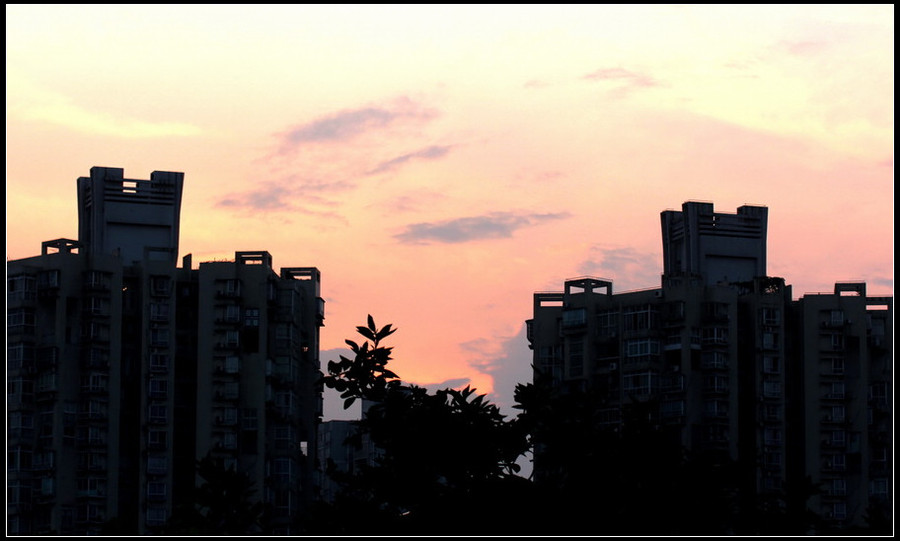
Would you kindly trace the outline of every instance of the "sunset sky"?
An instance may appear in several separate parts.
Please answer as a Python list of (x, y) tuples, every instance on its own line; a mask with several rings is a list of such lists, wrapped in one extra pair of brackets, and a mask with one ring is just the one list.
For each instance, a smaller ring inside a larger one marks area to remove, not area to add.
[(185, 172), (180, 249), (195, 262), (234, 258), (234, 251), (267, 250), (277, 267), (314, 266), (321, 270), (327, 318), (322, 333), (322, 364), (334, 359), (370, 313), (379, 325), (395, 325), (393, 370), (408, 382), (431, 386), (472, 385), (508, 410), (515, 383), (529, 381), (531, 357), (523, 331), (535, 291), (561, 290), (565, 279), (586, 274), (612, 279), (616, 291), (659, 286), (662, 253), (659, 214), (688, 200), (712, 201), (717, 212), (732, 212), (745, 203), (769, 207), (768, 273), (792, 283), (794, 295), (831, 290), (836, 280), (865, 280), (871, 294), (893, 294), (894, 6), (425, 6), (6, 6), (7, 259), (39, 255), (42, 240), (77, 237), (76, 179), (94, 166), (123, 167), (127, 178), (148, 179), (153, 170)]

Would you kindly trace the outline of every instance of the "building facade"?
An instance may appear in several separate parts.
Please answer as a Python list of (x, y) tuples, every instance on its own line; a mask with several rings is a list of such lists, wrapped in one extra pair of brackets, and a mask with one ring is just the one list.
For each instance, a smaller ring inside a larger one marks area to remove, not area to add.
[[(611, 280), (589, 277), (566, 280), (563, 291), (534, 293), (533, 317), (526, 324), (536, 378), (545, 373), (561, 391), (591, 389), (600, 397), (600, 417), (613, 431), (621, 427), (626, 409), (636, 403), (650, 404), (654, 422), (666, 429), (686, 450), (717, 454), (738, 464), (741, 490), (748, 502), (771, 497), (786, 506), (784, 487), (801, 483), (806, 476), (826, 484), (826, 493), (805, 503), (836, 527), (863, 525), (870, 502), (888, 502), (891, 465), (890, 409), (892, 298), (865, 298), (864, 286), (836, 285), (835, 294), (805, 296), (797, 302), (783, 279), (767, 276), (765, 247), (768, 212), (762, 207), (741, 206), (736, 214), (715, 213), (711, 204), (687, 202), (681, 211), (662, 212), (664, 271), (659, 288), (615, 293)], [(833, 465), (849, 459), (855, 466), (836, 473)], [(830, 365), (853, 368), (837, 377)], [(535, 453), (534, 474), (541, 475), (540, 454)], [(858, 292), (854, 298), (843, 295), (849, 288)], [(837, 314), (847, 314), (848, 325)]]
[(43, 243), (40, 256), (8, 262), (7, 378), (8, 384), (8, 532), (12, 534), (95, 534), (110, 530), (144, 534), (161, 532), (177, 507), (190, 506), (197, 459), (210, 455), (223, 467), (233, 467), (250, 477), (260, 499), (270, 505), (266, 524), (274, 531), (291, 533), (296, 512), (315, 492), (315, 431), (322, 412), (319, 379), (319, 331), (324, 319), (320, 272), (312, 267), (284, 268), (277, 274), (267, 252), (236, 252), (235, 261), (204, 263), (194, 270), (187, 255), (182, 268), (176, 266), (182, 173), (154, 172), (149, 181), (125, 179), (120, 169), (94, 167), (90, 176), (79, 178), (79, 241), (60, 239)]
[(893, 446), (892, 401), (893, 327), (892, 297), (867, 297), (865, 282), (836, 283), (833, 292), (804, 295), (796, 305), (797, 324), (798, 374), (804, 392), (796, 400), (796, 426), (802, 428), (794, 443), (797, 474), (808, 478), (823, 489), (812, 497), (811, 504), (828, 523), (837, 526), (863, 523), (864, 519), (876, 514), (884, 518), (892, 518)]

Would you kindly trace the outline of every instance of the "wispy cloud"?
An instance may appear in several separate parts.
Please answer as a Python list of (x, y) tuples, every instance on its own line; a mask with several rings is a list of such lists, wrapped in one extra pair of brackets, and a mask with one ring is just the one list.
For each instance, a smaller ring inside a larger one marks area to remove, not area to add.
[(326, 198), (316, 195), (316, 191), (323, 191), (346, 189), (333, 184), (322, 183), (320, 187), (313, 183), (298, 183), (289, 178), (279, 182), (270, 182), (261, 184), (243, 192), (231, 193), (216, 202), (216, 206), (249, 213), (264, 211), (268, 214), (284, 212), (314, 216), (327, 219), (332, 219), (346, 223), (346, 218), (328, 207), (334, 207), (335, 203)]
[(400, 213), (420, 211), (424, 208), (430, 207), (438, 202), (447, 198), (445, 193), (427, 189), (418, 189), (418, 190), (400, 195), (383, 203), (379, 203), (384, 213), (388, 216)]
[(536, 89), (549, 87), (550, 83), (544, 80), (538, 79), (533, 79), (526, 81), (522, 86), (527, 89)]
[(400, 241), (406, 243), (459, 243), (487, 239), (510, 238), (516, 230), (525, 227), (534, 226), (545, 222), (569, 217), (569, 213), (551, 213), (539, 214), (535, 213), (521, 214), (506, 212), (496, 212), (481, 216), (466, 217), (437, 222), (426, 222), (408, 225), (405, 231), (394, 236)]
[(402, 122), (420, 122), (429, 120), (438, 115), (434, 109), (427, 108), (407, 98), (401, 98), (387, 104), (343, 110), (329, 114), (308, 122), (297, 125), (278, 135), (280, 142), (280, 153), (287, 153), (301, 145), (313, 143), (345, 142), (362, 134), (383, 129)]
[(70, 97), (58, 92), (44, 88), (13, 70), (8, 72), (7, 89), (10, 94), (6, 103), (14, 103), (7, 110), (8, 115), (65, 127), (83, 133), (121, 138), (154, 138), (196, 136), (202, 134), (202, 130), (197, 126), (188, 123), (169, 121), (151, 121), (125, 115), (115, 115), (94, 110), (75, 103)]
[(648, 75), (617, 67), (615, 68), (602, 68), (581, 77), (585, 80), (617, 83), (619, 85), (613, 90), (618, 94), (623, 95), (637, 89), (658, 87), (662, 84), (654, 78)]
[(452, 147), (450, 146), (439, 146), (433, 145), (414, 152), (408, 153), (380, 163), (366, 174), (371, 175), (387, 172), (395, 169), (401, 165), (412, 160), (430, 160), (440, 158), (446, 155)]
[(642, 253), (630, 247), (608, 247), (596, 245), (591, 248), (589, 256), (579, 267), (579, 273), (586, 275), (601, 276), (612, 280), (618, 289), (632, 289), (654, 287), (660, 286), (661, 262), (661, 255), (653, 253)]
[(830, 44), (824, 41), (818, 40), (806, 40), (804, 41), (781, 41), (775, 46), (778, 51), (797, 56), (805, 56), (818, 54), (826, 50)]

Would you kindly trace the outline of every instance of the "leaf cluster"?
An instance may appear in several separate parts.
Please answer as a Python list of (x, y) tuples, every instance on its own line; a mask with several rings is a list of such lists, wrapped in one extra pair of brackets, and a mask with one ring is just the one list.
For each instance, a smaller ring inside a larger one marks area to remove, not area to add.
[(339, 361), (329, 361), (327, 365), (328, 374), (323, 378), (324, 385), (339, 392), (344, 401), (344, 409), (348, 408), (358, 399), (377, 401), (382, 400), (390, 388), (399, 385), (398, 376), (386, 367), (393, 348), (380, 346), (381, 341), (397, 331), (389, 324), (379, 329), (376, 325), (372, 316), (368, 315), (366, 326), (357, 326), (357, 332), (368, 340), (360, 344), (349, 339), (345, 341), (356, 356), (352, 359), (342, 355)]

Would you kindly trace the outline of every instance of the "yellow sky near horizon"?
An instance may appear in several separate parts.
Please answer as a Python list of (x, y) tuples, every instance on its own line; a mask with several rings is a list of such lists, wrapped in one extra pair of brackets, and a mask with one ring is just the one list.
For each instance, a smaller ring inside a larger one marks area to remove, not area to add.
[[(394, 323), (395, 372), (420, 385), (467, 381), (508, 406), (514, 383), (529, 378), (530, 355), (522, 333), (534, 290), (560, 289), (565, 278), (589, 273), (611, 278), (619, 290), (657, 286), (662, 264), (658, 212), (695, 199), (713, 201), (717, 212), (732, 212), (743, 203), (767, 205), (769, 213), (769, 272), (794, 284), (794, 294), (830, 290), (836, 280), (863, 279), (873, 293), (893, 294), (893, 24), (893, 6), (277, 6), (7, 6), (7, 258), (15, 259), (38, 254), (42, 240), (77, 236), (75, 179), (96, 165), (124, 168), (126, 177), (147, 179), (154, 169), (185, 172), (180, 249), (200, 261), (232, 257), (236, 250), (268, 250), (278, 266), (319, 266), (327, 305), (322, 350), (337, 350), (370, 312), (379, 324)], [(323, 351), (323, 364), (336, 355)]]

